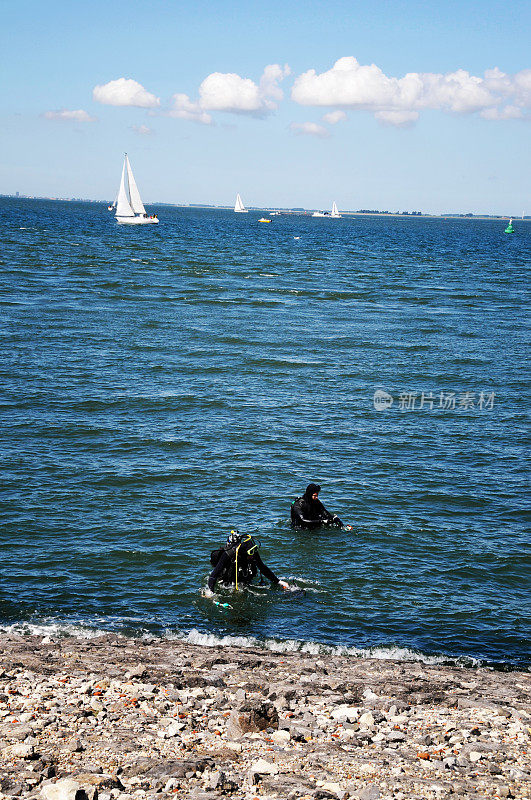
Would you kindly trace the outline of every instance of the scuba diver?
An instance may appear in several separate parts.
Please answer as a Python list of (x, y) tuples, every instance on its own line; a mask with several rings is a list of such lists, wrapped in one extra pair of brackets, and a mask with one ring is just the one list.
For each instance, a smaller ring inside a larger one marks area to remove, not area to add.
[(289, 584), (279, 579), (263, 562), (258, 552), (259, 546), (249, 534), (240, 535), (237, 531), (231, 531), (225, 547), (212, 551), (211, 556), (211, 562), (214, 566), (208, 580), (208, 587), (203, 593), (205, 597), (212, 597), (217, 580), (221, 580), (226, 585), (234, 584), (237, 590), (240, 584), (246, 585), (250, 584), (259, 571), (275, 585), (279, 585), (285, 590), (289, 590)]
[(314, 483), (310, 483), (301, 497), (296, 498), (291, 507), (291, 526), (297, 528), (314, 529), (323, 526), (331, 526), (344, 527), (348, 530), (351, 530), (351, 526), (345, 526), (337, 515), (331, 514), (319, 500), (318, 497), (321, 487)]

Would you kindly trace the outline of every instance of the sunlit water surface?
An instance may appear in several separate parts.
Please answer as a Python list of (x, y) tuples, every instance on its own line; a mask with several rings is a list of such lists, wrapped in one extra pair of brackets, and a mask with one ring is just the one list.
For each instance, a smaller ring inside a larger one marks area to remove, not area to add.
[[(531, 225), (516, 221), (514, 236), (504, 235), (504, 221), (424, 219), (275, 217), (269, 225), (257, 223), (260, 214), (161, 207), (159, 227), (119, 228), (103, 205), (0, 199), (0, 219), (4, 241), (0, 257), (0, 366), (2, 383), (0, 624), (6, 629), (89, 634), (102, 631), (182, 637), (207, 644), (238, 641), (282, 649), (339, 650), (382, 656), (525, 667), (528, 657), (529, 543), (526, 526), (528, 379), (526, 311)], [(234, 526), (259, 537), (265, 563), (304, 592), (288, 593), (263, 587), (223, 598), (234, 607), (223, 609), (200, 596), (209, 571), (209, 555)], [(289, 526), (289, 505), (311, 480), (322, 484), (321, 500), (353, 527), (353, 531), (295, 532)], [(393, 399), (390, 408), (376, 411), (372, 397), (379, 388)]]

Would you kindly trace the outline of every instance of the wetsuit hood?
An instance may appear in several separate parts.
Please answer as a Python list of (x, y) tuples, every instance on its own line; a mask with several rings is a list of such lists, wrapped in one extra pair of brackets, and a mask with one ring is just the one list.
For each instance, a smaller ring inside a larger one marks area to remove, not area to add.
[(312, 502), (312, 494), (320, 492), (321, 488), (320, 486), (314, 483), (310, 483), (307, 487), (305, 491), (303, 496), (306, 501)]

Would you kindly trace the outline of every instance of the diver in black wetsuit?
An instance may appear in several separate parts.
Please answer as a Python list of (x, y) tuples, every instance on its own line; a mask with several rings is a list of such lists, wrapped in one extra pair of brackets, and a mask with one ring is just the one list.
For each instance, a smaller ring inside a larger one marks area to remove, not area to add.
[(240, 535), (232, 531), (226, 546), (218, 550), (212, 551), (211, 560), (215, 565), (208, 579), (208, 588), (204, 594), (209, 597), (213, 592), (217, 581), (221, 580), (226, 585), (235, 584), (237, 589), (240, 583), (246, 585), (252, 582), (258, 571), (276, 585), (280, 585), (285, 590), (290, 589), (289, 584), (279, 579), (263, 562), (258, 552), (258, 545), (250, 535)]
[[(291, 526), (297, 528), (313, 529), (323, 526), (329, 526), (334, 525), (338, 527), (343, 527), (343, 523), (336, 514), (331, 514), (319, 500), (318, 497), (321, 487), (314, 483), (310, 483), (307, 487), (303, 495), (295, 500), (291, 507)], [(346, 526), (348, 530), (351, 526)]]

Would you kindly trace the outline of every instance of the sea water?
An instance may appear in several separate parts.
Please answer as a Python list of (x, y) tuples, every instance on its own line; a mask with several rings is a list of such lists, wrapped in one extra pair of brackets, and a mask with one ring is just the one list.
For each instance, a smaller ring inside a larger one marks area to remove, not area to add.
[[(1, 483), (0, 625), (5, 630), (94, 635), (102, 631), (183, 638), (205, 644), (242, 643), (269, 647), (522, 667), (528, 665), (529, 557), (526, 496), (528, 473), (527, 296), (531, 225), (516, 222), (513, 236), (504, 235), (504, 221), (436, 218), (348, 217), (338, 220), (283, 215), (261, 225), (258, 212), (240, 216), (225, 210), (159, 207), (160, 226), (120, 227), (102, 204), (1, 199), (0, 215), (3, 243), (0, 255)], [(221, 591), (225, 609), (200, 596), (210, 569), (210, 550), (222, 545), (232, 527), (258, 537), (264, 562), (302, 592), (283, 592), (265, 585), (240, 593)], [(290, 505), (310, 481), (322, 484), (321, 500), (353, 530), (294, 531), (289, 527)]]

